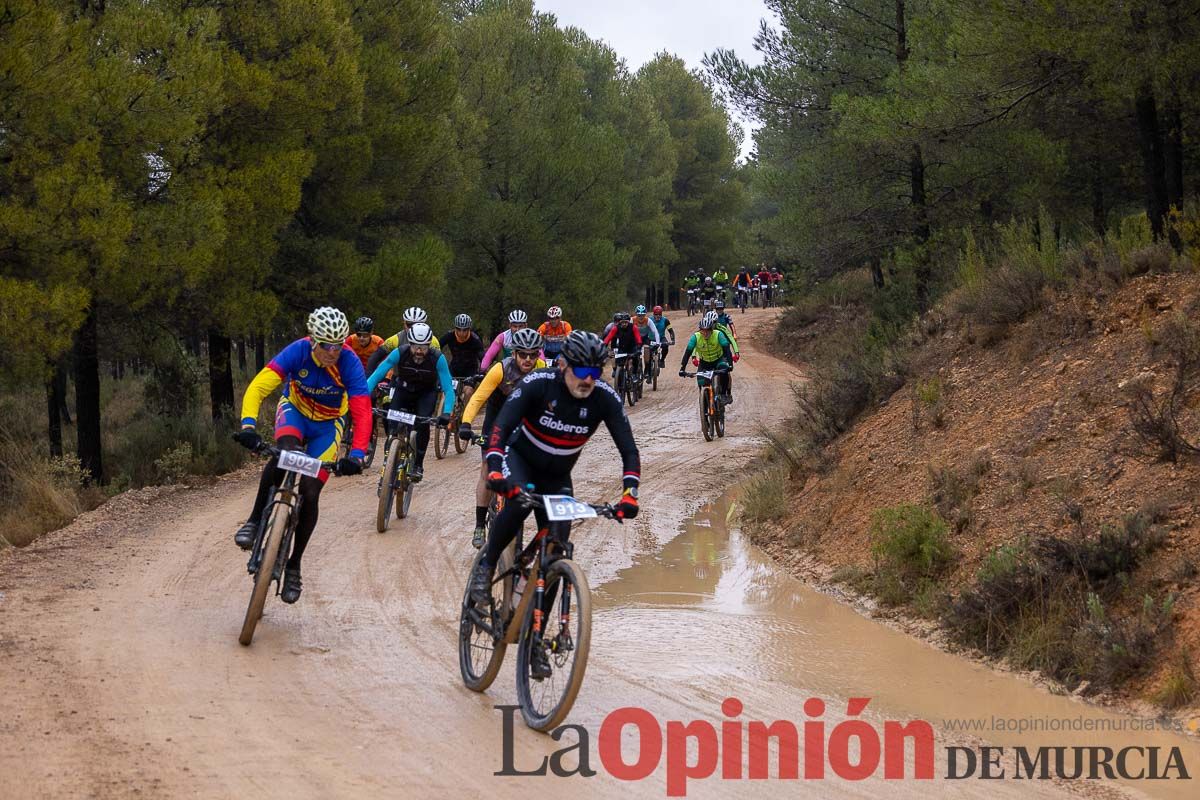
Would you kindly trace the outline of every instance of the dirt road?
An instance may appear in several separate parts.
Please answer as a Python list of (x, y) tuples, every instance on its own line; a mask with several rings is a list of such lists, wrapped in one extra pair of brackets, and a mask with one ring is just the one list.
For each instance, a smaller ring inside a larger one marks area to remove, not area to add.
[[(492, 706), (515, 703), (511, 661), (485, 696), (462, 688), (456, 660), (458, 605), (469, 559), (477, 453), (429, 461), (410, 516), (381, 536), (374, 531), (374, 476), (331, 480), (322, 498), (321, 522), (306, 556), (304, 598), (291, 608), (271, 598), (251, 648), (235, 641), (250, 589), (242, 555), (229, 540), (250, 506), (255, 480), (246, 474), (209, 487), (154, 494), (145, 503), (116, 503), (23, 551), (0, 553), (0, 797), (338, 797), (515, 796), (554, 788), (601, 797), (666, 796), (664, 768), (635, 783), (614, 780), (600, 765), (595, 740), (604, 716), (625, 705), (646, 708), (660, 720), (722, 720), (721, 699), (736, 695), (745, 705), (744, 719), (804, 721), (804, 699), (821, 695), (828, 703), (827, 728), (844, 719), (846, 697), (873, 690), (834, 679), (877, 660), (885, 676), (894, 650), (872, 651), (869, 636), (836, 645), (837, 633), (796, 621), (820, 604), (755, 556), (751, 592), (770, 587), (771, 601), (789, 606), (770, 625), (741, 606), (723, 609), (717, 601), (750, 569), (705, 572), (698, 595), (667, 547), (690, 516), (737, 478), (758, 447), (755, 426), (781, 417), (790, 404), (792, 368), (750, 348), (736, 372), (736, 396), (725, 439), (706, 444), (699, 435), (694, 384), (672, 374), (630, 414), (644, 462), (643, 515), (633, 524), (596, 523), (576, 534), (577, 554), (598, 596), (591, 664), (569, 722), (588, 729), (594, 778), (497, 777), (503, 766), (502, 714)], [(713, 779), (689, 784), (689, 796), (977, 796), (1057, 794), (1063, 790), (1045, 782), (758, 781)], [(611, 499), (620, 483), (616, 450), (602, 428), (576, 470), (576, 495), (591, 500)], [(572, 731), (559, 742), (516, 723), (514, 765), (526, 771), (577, 737)], [(875, 724), (909, 710), (902, 703), (862, 715)], [(747, 328), (767, 323), (769, 312), (752, 312), (736, 319)], [(846, 646), (844, 666), (837, 658), (809, 659)], [(690, 320), (681, 313), (673, 318), (683, 336)], [(788, 651), (772, 650), (775, 637), (786, 637)], [(854, 617), (867, 630), (886, 631), (875, 623)]]

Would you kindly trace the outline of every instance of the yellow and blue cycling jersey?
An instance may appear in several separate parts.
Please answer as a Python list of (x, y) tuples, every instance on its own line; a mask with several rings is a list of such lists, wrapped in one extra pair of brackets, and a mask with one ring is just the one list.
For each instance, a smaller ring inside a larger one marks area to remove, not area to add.
[(355, 398), (361, 397), (369, 409), (368, 393), (363, 365), (351, 348), (343, 347), (335, 364), (327, 368), (321, 367), (314, 358), (312, 341), (307, 336), (290, 344), (277, 354), (249, 385), (244, 396), (241, 413), (243, 424), (251, 425), (255, 424), (262, 401), (282, 384), (282, 394), (288, 405), (304, 417), (315, 422), (323, 422), (337, 419), (344, 415)]

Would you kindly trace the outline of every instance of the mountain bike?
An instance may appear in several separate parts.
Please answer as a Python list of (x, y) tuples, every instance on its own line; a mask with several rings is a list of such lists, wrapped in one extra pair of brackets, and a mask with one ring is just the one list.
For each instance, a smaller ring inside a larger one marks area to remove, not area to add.
[[(452, 379), (452, 384), (455, 390), (455, 402), (448, 427), (444, 429), (439, 429), (433, 432), (435, 456), (439, 460), (444, 458), (449, 451), (451, 440), (453, 440), (455, 450), (459, 455), (465, 452), (469, 442), (455, 435), (466, 406), (465, 394), (462, 389), (469, 386), (473, 387), (477, 386), (483, 376), (476, 375), (469, 378)], [(441, 408), (441, 400), (434, 408)]]
[(749, 304), (749, 289), (740, 285), (736, 288), (735, 299), (735, 303), (740, 309), (742, 313), (745, 313)]
[(393, 508), (398, 519), (404, 519), (409, 512), (414, 486), (410, 476), (410, 468), (415, 450), (415, 426), (435, 422), (437, 417), (420, 417), (409, 412), (391, 409), (374, 409), (374, 415), (393, 423), (385, 441), (384, 449), (385, 459), (381, 472), (377, 492), (378, 496), (376, 526), (378, 532), (383, 533), (388, 529)]
[(723, 403), (718, 402), (715, 392), (715, 385), (720, 375), (727, 375), (730, 371), (727, 367), (718, 369), (686, 373), (684, 377), (697, 377), (699, 385), (699, 399), (701, 430), (706, 441), (712, 441), (714, 437), (725, 437), (725, 408)]
[(724, 284), (718, 283), (715, 286), (716, 293), (716, 297), (720, 299), (723, 302), (727, 302), (726, 289)]
[[(486, 607), (475, 605), (470, 596), (470, 578), (463, 597), (459, 636), (459, 664), (464, 685), (476, 692), (486, 691), (499, 673), (508, 644), (517, 644), (516, 689), (523, 718), (528, 726), (541, 732), (553, 729), (567, 716), (581, 687), (590, 650), (591, 616), (590, 590), (583, 569), (573, 561), (573, 543), (568, 540), (573, 521), (601, 516), (619, 521), (612, 505), (583, 503), (565, 495), (542, 495), (522, 490), (508, 501), (545, 507), (548, 521), (524, 547), (520, 531), (501, 557), (492, 581), (492, 595)], [(544, 648), (553, 671), (550, 677), (536, 680), (530, 673), (532, 648)], [(471, 576), (486, 551), (481, 550), (472, 564)]]
[(699, 312), (699, 301), (697, 295), (697, 289), (691, 288), (687, 290), (687, 314), (690, 316)]
[(658, 381), (658, 377), (661, 371), (661, 367), (659, 363), (661, 348), (661, 344), (657, 343), (648, 345), (650, 358), (649, 366), (645, 375), (645, 381), (650, 383), (653, 391), (657, 391)]
[(614, 357), (614, 387), (619, 395), (629, 407), (633, 407), (637, 402), (637, 398), (628, 361), (632, 353), (616, 353)]
[(276, 584), (275, 594), (280, 594), (283, 573), (289, 556), (302, 500), (296, 485), (300, 476), (317, 477), (323, 468), (337, 475), (336, 462), (324, 462), (296, 450), (284, 450), (265, 444), (253, 451), (271, 458), (278, 457), (278, 468), (286, 472), (281, 485), (271, 488), (246, 567), (254, 582), (238, 641), (244, 646), (250, 646), (258, 622), (262, 617), (271, 582)]

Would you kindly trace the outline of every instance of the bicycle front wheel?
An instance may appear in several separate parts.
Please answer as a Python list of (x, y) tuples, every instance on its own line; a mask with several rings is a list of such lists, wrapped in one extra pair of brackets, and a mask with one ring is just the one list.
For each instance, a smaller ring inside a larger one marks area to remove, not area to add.
[(402, 440), (398, 437), (392, 439), (386, 455), (380, 479), (378, 495), (376, 526), (378, 532), (384, 533), (389, 527), (393, 499), (395, 492), (397, 466), (400, 459)]
[(267, 527), (266, 538), (262, 548), (262, 556), (256, 573), (252, 592), (239, 637), (239, 643), (246, 647), (251, 644), (257, 623), (261, 619), (281, 544), (287, 531), (291, 516), (292, 506), (287, 504), (280, 504), (275, 506)]
[(710, 416), (710, 404), (708, 398), (708, 392), (707, 388), (703, 388), (700, 393), (700, 417), (702, 432), (706, 441), (711, 441), (714, 439)]
[[(541, 634), (534, 633), (534, 603), (530, 603), (523, 622), (519, 640), (516, 679), (518, 698), (524, 720), (529, 727), (545, 732), (559, 725), (568, 714), (582, 685), (589, 655), (591, 627), (591, 602), (590, 591), (582, 569), (570, 559), (560, 559), (551, 564), (545, 574), (545, 597), (551, 600), (549, 612), (543, 616)], [(537, 680), (530, 673), (533, 647), (544, 648), (551, 670), (550, 676)]]
[(395, 512), (398, 519), (405, 519), (409, 514), (414, 487), (410, 477), (412, 461), (415, 450), (414, 438), (416, 434), (412, 432), (408, 437), (406, 449), (401, 453), (401, 461), (397, 477), (396, 502)]
[[(506, 578), (492, 586), (493, 604), (488, 608), (479, 608), (470, 600), (470, 580), (485, 551), (481, 549), (473, 560), (463, 598), (460, 620), (459, 649), (460, 671), (465, 687), (477, 692), (483, 692), (492, 684), (502, 665), (507, 645), (503, 637), (504, 625), (509, 613), (508, 609), (511, 586), (511, 578)], [(497, 567), (497, 574), (502, 574), (513, 564), (510, 552), (506, 548)]]
[(450, 427), (445, 428), (435, 428), (433, 432), (435, 455), (438, 460), (444, 459), (449, 450), (451, 434)]

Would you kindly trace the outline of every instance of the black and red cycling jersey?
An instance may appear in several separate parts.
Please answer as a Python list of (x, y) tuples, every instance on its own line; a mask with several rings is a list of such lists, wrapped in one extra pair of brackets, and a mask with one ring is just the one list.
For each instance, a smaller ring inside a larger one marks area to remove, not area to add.
[(624, 488), (636, 487), (640, 479), (640, 456), (621, 400), (614, 389), (603, 381), (598, 381), (588, 398), (577, 399), (570, 392), (561, 373), (555, 369), (539, 369), (528, 374), (509, 396), (491, 430), (486, 456), (489, 471), (503, 471), (506, 449), (516, 451), (534, 471), (544, 474), (569, 474), (583, 447), (603, 422), (608, 427), (622, 459)]
[(644, 343), (637, 327), (631, 322), (623, 327), (618, 323), (613, 325), (603, 339), (604, 345), (612, 344), (617, 353), (628, 353), (637, 352)]

